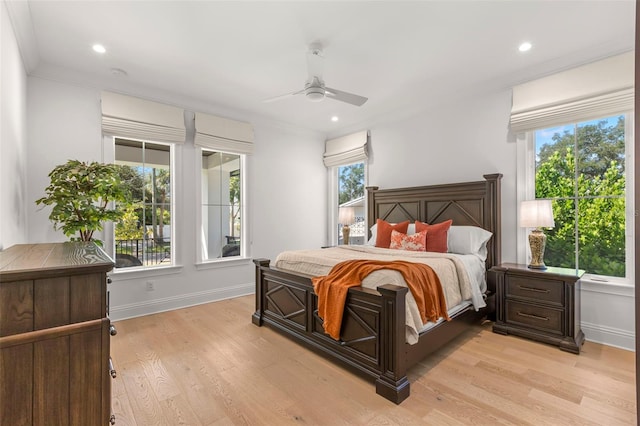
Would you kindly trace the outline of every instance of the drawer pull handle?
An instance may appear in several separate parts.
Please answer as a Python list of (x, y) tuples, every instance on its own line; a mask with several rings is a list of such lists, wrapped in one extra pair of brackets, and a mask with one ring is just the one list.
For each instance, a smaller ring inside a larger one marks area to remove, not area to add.
[(115, 379), (117, 374), (115, 369), (113, 365), (112, 359), (110, 357), (109, 360), (109, 372), (112, 378)]
[(548, 293), (551, 291), (547, 289), (542, 289), (534, 288), (530, 287), (520, 286), (518, 287), (523, 290), (535, 292), (542, 293)]
[(115, 326), (114, 325), (110, 325), (109, 330), (111, 336), (115, 336), (117, 334), (117, 330)]
[(518, 311), (518, 315), (525, 317), (539, 320), (548, 321), (549, 319), (548, 317), (544, 317), (536, 315), (519, 312)]
[(116, 421), (115, 416), (114, 414), (111, 414), (109, 421), (109, 422), (111, 425), (115, 425)]

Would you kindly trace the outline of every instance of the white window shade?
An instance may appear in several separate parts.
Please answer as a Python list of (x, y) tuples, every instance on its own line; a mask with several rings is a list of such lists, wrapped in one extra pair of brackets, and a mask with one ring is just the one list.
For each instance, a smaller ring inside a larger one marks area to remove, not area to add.
[(331, 167), (350, 164), (365, 161), (368, 156), (368, 131), (363, 131), (356, 133), (334, 139), (327, 140), (325, 144), (324, 163), (326, 167)]
[(612, 57), (519, 85), (513, 88), (512, 109), (510, 122), (511, 132), (516, 133), (611, 115), (634, 109), (634, 51)]
[(219, 151), (242, 154), (251, 154), (253, 151), (254, 134), (252, 124), (196, 112), (195, 115), (195, 144), (201, 147)]
[(184, 110), (168, 105), (110, 92), (102, 92), (101, 98), (102, 110), (102, 129), (104, 134), (122, 137), (162, 142), (184, 143), (186, 136), (184, 121)]

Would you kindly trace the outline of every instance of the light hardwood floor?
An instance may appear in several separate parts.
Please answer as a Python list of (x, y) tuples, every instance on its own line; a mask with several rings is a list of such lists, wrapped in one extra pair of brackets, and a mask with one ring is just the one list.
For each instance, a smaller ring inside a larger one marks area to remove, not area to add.
[(118, 334), (112, 338), (112, 356), (118, 373), (113, 385), (113, 408), (118, 426), (193, 425), (279, 425), (294, 424), (317, 425), (575, 425), (631, 425), (636, 423), (634, 353), (597, 344), (586, 342), (580, 355), (565, 353), (554, 347), (519, 338), (491, 333), (490, 323), (475, 327), (409, 371), (412, 395), (398, 406), (376, 395), (373, 384), (352, 374), (273, 331), (251, 324), (254, 296), (244, 297), (117, 322)]

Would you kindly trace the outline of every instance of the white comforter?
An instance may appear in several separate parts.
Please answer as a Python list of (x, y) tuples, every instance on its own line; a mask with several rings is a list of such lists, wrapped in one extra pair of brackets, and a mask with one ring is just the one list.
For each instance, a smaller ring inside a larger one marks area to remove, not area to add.
[[(429, 265), (436, 272), (443, 286), (448, 310), (450, 315), (462, 306), (471, 302), (476, 310), (486, 306), (482, 294), (486, 289), (485, 264), (475, 256), (446, 253), (420, 252), (379, 248), (368, 246), (338, 246), (324, 249), (288, 251), (283, 252), (276, 258), (274, 266), (278, 269), (315, 276), (327, 275), (333, 266), (340, 262), (355, 259), (365, 259), (389, 261), (396, 260), (405, 260)], [(407, 336), (407, 343), (414, 344), (418, 341), (419, 333), (433, 324), (423, 324), (414, 298), (411, 292), (407, 292), (406, 300), (407, 312), (406, 318)], [(383, 284), (391, 284), (407, 287), (401, 273), (393, 270), (380, 270), (369, 275), (362, 282), (363, 287), (374, 289)]]

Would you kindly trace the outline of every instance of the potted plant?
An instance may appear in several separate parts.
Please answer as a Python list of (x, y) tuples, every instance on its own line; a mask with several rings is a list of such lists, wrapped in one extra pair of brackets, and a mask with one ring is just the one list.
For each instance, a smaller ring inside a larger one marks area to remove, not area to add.
[(118, 221), (122, 216), (123, 212), (115, 208), (108, 208), (111, 201), (125, 202), (127, 193), (119, 177), (118, 166), (111, 164), (103, 164), (96, 162), (87, 163), (74, 160), (70, 160), (66, 163), (55, 167), (48, 175), (51, 181), (49, 186), (45, 190), (46, 196), (37, 200), (35, 204), (53, 205), (49, 218), (54, 224), (54, 229), (60, 230), (73, 241), (94, 241), (101, 246), (100, 240), (93, 240), (93, 232), (102, 230), (104, 221)]

